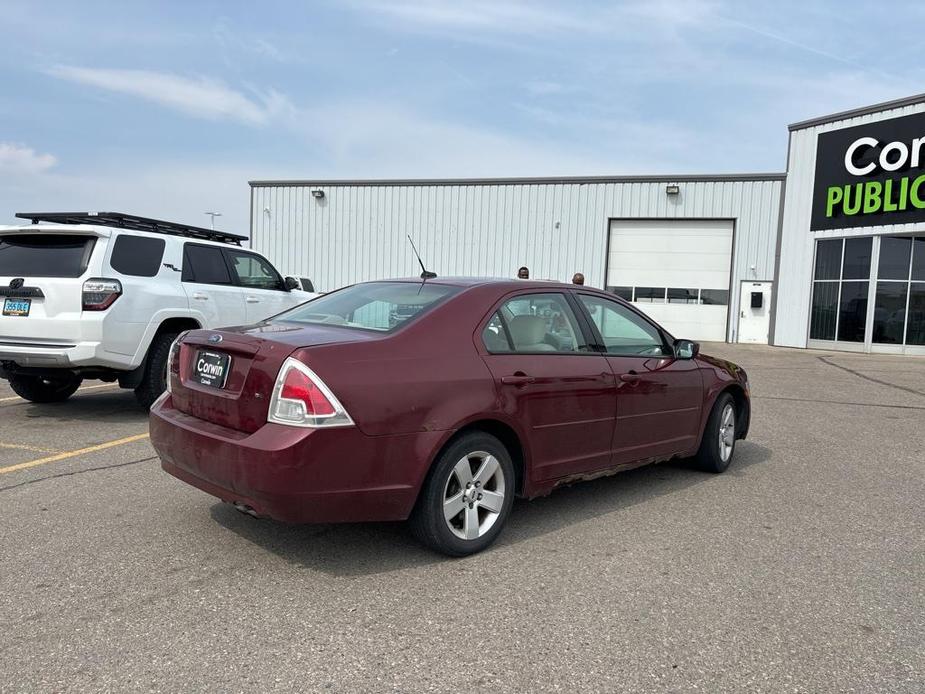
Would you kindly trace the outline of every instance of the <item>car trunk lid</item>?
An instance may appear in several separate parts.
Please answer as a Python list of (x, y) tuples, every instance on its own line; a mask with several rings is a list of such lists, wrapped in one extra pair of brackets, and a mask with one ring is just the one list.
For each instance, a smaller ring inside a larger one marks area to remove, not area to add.
[(282, 323), (266, 323), (251, 327), (215, 331), (199, 330), (188, 332), (181, 340), (179, 359), (179, 376), (172, 376), (172, 396), (174, 407), (187, 414), (228, 428), (251, 433), (266, 424), (269, 404), (277, 377), (284, 361), (298, 349), (330, 344), (368, 340), (377, 337), (356, 330), (324, 326), (305, 327)]

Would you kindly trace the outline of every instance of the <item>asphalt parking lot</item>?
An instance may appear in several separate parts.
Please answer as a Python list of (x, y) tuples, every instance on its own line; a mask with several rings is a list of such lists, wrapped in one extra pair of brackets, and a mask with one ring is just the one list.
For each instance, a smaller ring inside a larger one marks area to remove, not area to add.
[(705, 351), (736, 360), (750, 372), (755, 415), (749, 440), (740, 444), (733, 470), (715, 477), (674, 464), (651, 467), (557, 491), (545, 499), (518, 503), (510, 524), (495, 548), (464, 560), (446, 560), (415, 545), (401, 524), (291, 527), (247, 517), (162, 473), (145, 434), (148, 427), (130, 392), (92, 384), (63, 405), (38, 406), (20, 400), (0, 384), (0, 690), (305, 691), (613, 691), (922, 692), (925, 673), (925, 360), (712, 344)]

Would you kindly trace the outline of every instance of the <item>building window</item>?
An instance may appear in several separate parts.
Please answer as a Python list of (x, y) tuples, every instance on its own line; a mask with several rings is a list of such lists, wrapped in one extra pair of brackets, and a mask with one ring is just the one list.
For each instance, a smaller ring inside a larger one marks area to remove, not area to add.
[(665, 303), (666, 295), (666, 288), (662, 287), (635, 287), (635, 302), (652, 303)]
[(869, 283), (871, 269), (872, 237), (823, 240), (817, 241), (810, 328), (810, 339), (864, 342), (865, 338)]
[(728, 290), (710, 289), (702, 289), (700, 293), (700, 303), (706, 305), (728, 305)]
[(627, 301), (633, 301), (633, 287), (621, 286), (607, 286), (605, 290)]
[[(878, 260), (876, 266), (871, 265), (875, 243), (872, 237), (821, 240), (817, 241), (810, 324), (810, 339), (849, 342), (863, 342), (868, 339), (873, 343), (887, 345), (925, 345), (925, 237), (885, 236), (879, 238)], [(867, 323), (868, 305), (871, 295), (874, 303), (869, 334)]]
[(729, 293), (727, 289), (670, 288), (655, 287), (606, 286), (607, 291), (627, 301), (642, 303), (665, 303), (703, 305), (728, 305)]

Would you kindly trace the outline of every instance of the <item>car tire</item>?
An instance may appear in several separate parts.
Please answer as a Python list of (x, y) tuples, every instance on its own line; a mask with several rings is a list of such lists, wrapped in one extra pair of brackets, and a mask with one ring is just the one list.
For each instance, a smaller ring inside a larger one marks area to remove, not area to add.
[(712, 409), (705, 428), (699, 450), (694, 459), (695, 464), (702, 470), (714, 473), (723, 473), (729, 466), (735, 453), (737, 416), (735, 401), (731, 394), (723, 393), (717, 399)]
[(421, 491), (418, 503), (410, 519), (412, 531), (419, 541), (436, 551), (449, 556), (462, 557), (482, 551), (496, 540), (511, 511), (516, 488), (514, 467), (508, 449), (496, 438), (484, 432), (471, 432), (461, 436), (447, 447), (436, 460)]
[(167, 365), (171, 345), (180, 333), (161, 333), (156, 335), (149, 349), (144, 372), (141, 383), (134, 390), (136, 399), (142, 407), (148, 410), (166, 389)]
[(35, 403), (43, 404), (61, 402), (66, 401), (80, 386), (82, 379), (72, 375), (68, 374), (58, 378), (47, 378), (25, 375), (13, 375), (9, 377), (10, 386), (15, 393), (22, 398)]

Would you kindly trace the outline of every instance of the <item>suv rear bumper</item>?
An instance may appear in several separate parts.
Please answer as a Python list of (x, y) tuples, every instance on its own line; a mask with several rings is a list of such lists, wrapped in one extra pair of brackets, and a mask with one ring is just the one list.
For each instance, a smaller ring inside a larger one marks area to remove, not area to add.
[(88, 341), (72, 343), (55, 341), (25, 340), (0, 335), (0, 361), (12, 362), (21, 367), (30, 368), (56, 368), (65, 369), (89, 366), (109, 368), (120, 370), (128, 370), (132, 368), (131, 357), (105, 351), (101, 343)]

